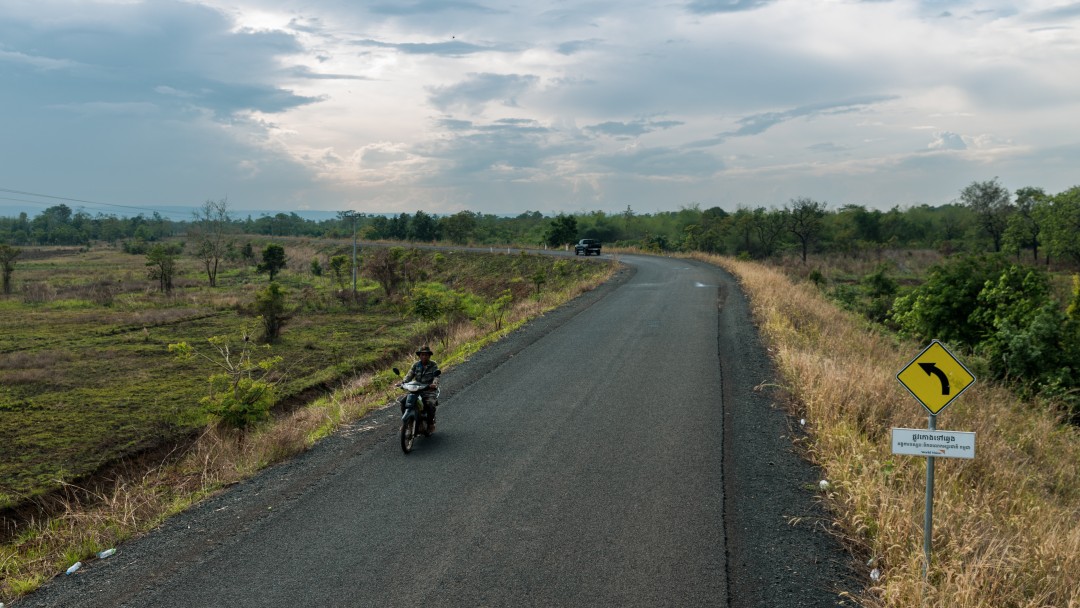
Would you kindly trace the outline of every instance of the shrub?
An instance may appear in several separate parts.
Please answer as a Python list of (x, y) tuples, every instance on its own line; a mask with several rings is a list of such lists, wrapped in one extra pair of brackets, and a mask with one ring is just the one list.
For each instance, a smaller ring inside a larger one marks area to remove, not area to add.
[(263, 327), (263, 342), (272, 343), (277, 340), (284, 325), (292, 316), (288, 307), (286, 293), (277, 282), (271, 282), (266, 288), (258, 293), (255, 301), (254, 308), (260, 319)]
[(965, 256), (930, 268), (926, 282), (906, 295), (896, 298), (889, 316), (903, 334), (928, 339), (937, 339), (947, 343), (972, 347), (980, 341), (985, 328), (970, 319), (971, 312), (978, 308), (978, 297), (987, 281), (996, 281), (1005, 265), (1000, 256)]
[[(282, 358), (275, 356), (256, 361), (253, 356), (256, 348), (250, 340), (250, 333), (246, 328), (237, 340), (224, 335), (212, 337), (207, 340), (216, 352), (216, 357), (202, 353), (184, 342), (168, 345), (169, 351), (175, 353), (180, 360), (188, 360), (198, 357), (213, 364), (220, 371), (209, 376), (209, 395), (200, 400), (203, 410), (218, 418), (225, 424), (234, 428), (245, 429), (269, 417), (270, 409), (276, 400), (276, 381), (270, 381), (271, 371), (282, 362)], [(269, 349), (269, 345), (261, 348)]]

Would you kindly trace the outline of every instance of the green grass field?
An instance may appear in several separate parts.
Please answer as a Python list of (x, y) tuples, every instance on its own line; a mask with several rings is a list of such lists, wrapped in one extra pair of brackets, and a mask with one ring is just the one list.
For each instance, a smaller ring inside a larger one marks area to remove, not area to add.
[[(93, 473), (123, 457), (177, 440), (209, 422), (197, 402), (206, 395), (211, 364), (198, 360), (181, 362), (168, 351), (168, 344), (185, 341), (199, 349), (214, 335), (237, 335), (254, 320), (247, 308), (269, 279), (240, 261), (228, 263), (219, 275), (217, 288), (210, 288), (197, 259), (182, 254), (172, 295), (157, 293), (157, 282), (147, 278), (146, 257), (107, 247), (84, 249), (37, 249), (26, 251), (17, 264), (13, 294), (0, 298), (0, 508), (9, 507)], [(306, 239), (277, 239), (289, 254), (289, 268), (275, 279), (286, 288), (294, 313), (270, 353), (283, 358), (280, 401), (332, 390), (354, 373), (374, 369), (423, 341), (438, 341), (443, 320), (419, 319), (410, 308), (409, 285), (437, 283), (466, 294), (481, 306), (509, 290), (516, 302), (536, 296), (538, 272), (543, 279), (540, 289), (554, 289), (603, 270), (600, 264), (542, 256), (408, 250), (409, 279), (401, 293), (387, 299), (377, 282), (361, 279), (359, 305), (351, 302), (351, 278), (344, 293), (330, 276), (314, 276), (310, 268), (313, 257), (327, 268), (329, 256), (349, 253), (348, 244)], [(256, 252), (266, 243), (257, 241)]]

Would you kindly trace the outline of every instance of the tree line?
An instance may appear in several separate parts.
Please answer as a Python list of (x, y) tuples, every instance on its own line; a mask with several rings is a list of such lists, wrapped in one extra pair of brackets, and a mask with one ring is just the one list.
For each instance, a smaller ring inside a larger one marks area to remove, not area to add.
[[(231, 214), (226, 200), (208, 201), (186, 221), (169, 220), (157, 214), (123, 217), (74, 211), (64, 203), (48, 208), (37, 216), (0, 217), (0, 243), (8, 245), (84, 245), (97, 241), (130, 243), (132, 247), (180, 236), (202, 241), (209, 261), (220, 255), (226, 241), (205, 242), (206, 226), (213, 225), (218, 232), (272, 236), (299, 236), (377, 240), (487, 245), (515, 244), (531, 246), (565, 247), (582, 238), (595, 238), (607, 245), (635, 247), (653, 251), (699, 251), (763, 259), (791, 251), (804, 259), (811, 253), (831, 252), (851, 254), (869, 249), (896, 248), (935, 248), (944, 252), (979, 251), (1006, 252), (1046, 264), (1053, 261), (1080, 266), (1080, 186), (1053, 195), (1033, 186), (1011, 192), (994, 179), (965, 186), (955, 201), (937, 206), (921, 205), (883, 210), (853, 203), (830, 209), (828, 203), (801, 196), (780, 207), (741, 205), (733, 211), (691, 204), (672, 212), (636, 213), (628, 206), (622, 213), (591, 212), (546, 216), (535, 210), (510, 217), (465, 211), (443, 216), (421, 212), (386, 215), (343, 212), (333, 219), (311, 220), (290, 212), (242, 219)], [(207, 268), (212, 283), (215, 269)]]

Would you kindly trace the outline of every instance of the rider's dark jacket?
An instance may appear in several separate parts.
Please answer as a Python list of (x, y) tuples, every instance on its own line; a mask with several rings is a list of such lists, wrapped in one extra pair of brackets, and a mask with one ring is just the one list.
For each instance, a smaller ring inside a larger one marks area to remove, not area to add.
[(438, 370), (437, 362), (428, 360), (430, 361), (425, 366), (422, 361), (416, 361), (404, 378), (404, 382), (414, 381), (424, 384), (430, 384), (434, 382), (436, 378), (436, 373)]

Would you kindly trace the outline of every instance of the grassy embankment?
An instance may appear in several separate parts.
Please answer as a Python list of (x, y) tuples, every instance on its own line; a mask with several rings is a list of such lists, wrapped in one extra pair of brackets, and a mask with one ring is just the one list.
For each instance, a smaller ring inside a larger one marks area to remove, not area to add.
[[(530, 319), (590, 289), (610, 276), (616, 265), (539, 256), (414, 251), (425, 281), (449, 284), (489, 302), (509, 288), (515, 298), (504, 310), (449, 327), (442, 321), (422, 321), (409, 314), (406, 300), (385, 297), (374, 282), (361, 281), (362, 306), (359, 310), (341, 299), (332, 280), (307, 273), (312, 257), (341, 253), (339, 244), (297, 239), (287, 243), (291, 268), (280, 276), (297, 311), (271, 353), (283, 356), (288, 372), (281, 385), (283, 398), (306, 396), (304, 405), (280, 411), (273, 422), (243, 436), (209, 424), (196, 403), (207, 392), (208, 365), (179, 361), (168, 353), (167, 345), (184, 339), (196, 346), (210, 336), (236, 333), (246, 317), (245, 306), (268, 281), (246, 265), (233, 265), (220, 275), (218, 288), (208, 289), (192, 259), (184, 260), (175, 293), (167, 297), (148, 287), (143, 258), (108, 249), (38, 252), (17, 266), (23, 293), (0, 300), (0, 446), (0, 489), (5, 507), (29, 496), (50, 515), (5, 531), (0, 548), (0, 602), (28, 593), (71, 564), (156, 526), (165, 518), (275, 462), (306, 449), (317, 440), (388, 402), (391, 379), (383, 369), (407, 364), (408, 354), (419, 341), (430, 341), (446, 369)], [(194, 433), (199, 437), (150, 466), (128, 456), (153, 445), (166, 445)], [(95, 472), (104, 464), (111, 464), (107, 481), (90, 486), (71, 481)], [(538, 294), (533, 278), (539, 273), (546, 278)]]
[[(823, 499), (836, 515), (835, 531), (864, 563), (867, 589), (861, 600), (865, 606), (962, 608), (981, 607), (1080, 608), (1080, 434), (1077, 428), (1058, 423), (1055, 414), (1022, 402), (1005, 389), (980, 380), (939, 415), (938, 428), (978, 433), (975, 460), (936, 459), (933, 554), (927, 585), (922, 579), (925, 458), (891, 454), (890, 428), (926, 428), (926, 412), (899, 384), (894, 375), (926, 345), (901, 340), (869, 326), (862, 318), (831, 305), (810, 283), (795, 284), (778, 270), (760, 264), (702, 256), (736, 274), (752, 301), (755, 319), (771, 349), (791, 400), (792, 415), (806, 419), (810, 437), (804, 447), (808, 457), (822, 467), (831, 485)], [(869, 575), (876, 567), (881, 577), (875, 583)]]

